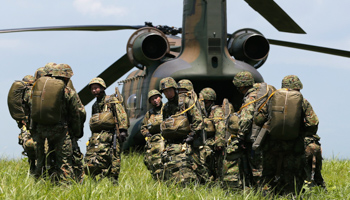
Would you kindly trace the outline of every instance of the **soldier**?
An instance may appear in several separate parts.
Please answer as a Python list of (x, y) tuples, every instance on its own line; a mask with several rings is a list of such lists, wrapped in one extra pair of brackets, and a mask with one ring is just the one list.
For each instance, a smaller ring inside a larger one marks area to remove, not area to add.
[[(308, 184), (324, 187), (326, 186), (323, 178), (321, 173), (322, 167), (322, 150), (320, 142), (320, 138), (317, 134), (317, 131), (319, 122), (318, 118), (313, 109), (311, 105), (307, 99), (303, 98), (302, 106), (304, 119), (304, 127), (301, 129), (305, 137), (304, 139), (306, 162), (305, 168), (306, 174), (306, 180)], [(300, 91), (303, 87), (302, 83), (298, 77), (294, 75), (290, 75), (285, 77), (282, 81), (282, 88), (287, 88), (287, 89)]]
[(53, 69), (52, 69), (51, 74), (53, 78), (49, 77), (42, 77), (37, 80), (35, 86), (33, 87), (32, 104), (32, 118), (36, 123), (34, 139), (37, 143), (37, 166), (35, 174), (37, 178), (42, 174), (47, 162), (44, 147), (45, 139), (46, 139), (50, 148), (54, 153), (55, 167), (57, 171), (57, 174), (52, 174), (53, 178), (68, 180), (74, 177), (74, 174), (72, 166), (72, 137), (69, 133), (75, 133), (73, 137), (80, 138), (83, 136), (79, 112), (78, 97), (76, 92), (66, 86), (69, 80), (73, 76), (73, 72), (70, 66), (65, 64), (61, 64)]
[(164, 172), (164, 180), (173, 180), (184, 185), (198, 180), (194, 170), (197, 167), (192, 158), (192, 144), (197, 134), (202, 129), (202, 117), (199, 110), (195, 105), (195, 101), (184, 95), (178, 95), (177, 84), (172, 77), (162, 78), (160, 82), (160, 91), (164, 93), (168, 101), (163, 108), (163, 121), (161, 125), (161, 129), (162, 135), (166, 141), (166, 146), (163, 154)]
[[(261, 147), (263, 150), (263, 174), (262, 178), (267, 185), (266, 189), (275, 188), (275, 192), (290, 193), (299, 192), (303, 186), (305, 163), (305, 147), (308, 143), (304, 136), (315, 138), (319, 121), (309, 102), (299, 92), (302, 88), (302, 84), (299, 78), (294, 75), (288, 75), (282, 81), (282, 89), (275, 91), (269, 100), (268, 104), (264, 105), (260, 111), (265, 116), (267, 128), (269, 133)], [(286, 129), (281, 129), (276, 122), (282, 121)], [(311, 165), (305, 168), (310, 170), (307, 178), (311, 178)], [(322, 179), (321, 184), (324, 184)]]
[(147, 167), (151, 172), (153, 179), (161, 179), (163, 174), (163, 166), (161, 158), (161, 154), (163, 153), (165, 143), (164, 139), (161, 135), (160, 130), (160, 125), (162, 121), (162, 115), (161, 110), (163, 106), (161, 93), (157, 90), (153, 90), (149, 91), (148, 96), (149, 103), (153, 106), (146, 114), (141, 125), (141, 134), (145, 137), (146, 143), (146, 147), (145, 145), (146, 150), (145, 157), (144, 161)]
[(128, 118), (121, 101), (118, 99), (121, 97), (114, 95), (106, 95), (105, 91), (106, 85), (103, 79), (98, 77), (92, 79), (89, 84), (91, 92), (96, 98), (96, 102), (92, 105), (92, 116), (90, 120), (90, 127), (92, 134), (87, 145), (87, 150), (85, 158), (85, 173), (92, 175), (95, 179), (107, 177), (116, 185), (119, 176), (121, 159), (120, 151), (121, 143), (125, 141), (127, 136), (128, 122)]
[(216, 95), (215, 91), (211, 88), (205, 88), (200, 91), (199, 95), (200, 97), (200, 101), (203, 101), (202, 113), (204, 114), (203, 119), (204, 117), (204, 125), (207, 136), (206, 143), (206, 149), (207, 147), (205, 158), (205, 162), (209, 169), (209, 176), (212, 177), (212, 180), (221, 179), (222, 175), (223, 166), (224, 152), (226, 146), (225, 135), (225, 128), (224, 113), (223, 109), (219, 106), (215, 104), (216, 99)]
[[(214, 180), (214, 176), (210, 177), (210, 172), (209, 167), (206, 162), (206, 157), (211, 154), (211, 150), (209, 146), (205, 145), (205, 141), (206, 137), (202, 129), (201, 133), (194, 138), (193, 147), (193, 152), (192, 156), (197, 166), (195, 170), (195, 172), (199, 178), (200, 182), (203, 183)], [(201, 109), (201, 103), (197, 97), (197, 94), (194, 92), (193, 85), (191, 81), (187, 79), (183, 79), (179, 81), (178, 82), (178, 92), (179, 96), (186, 96), (195, 101), (195, 105), (201, 112), (202, 117), (204, 118), (204, 115)]]
[(259, 106), (263, 103), (263, 98), (265, 101), (275, 88), (265, 83), (254, 83), (254, 79), (251, 73), (247, 71), (244, 71), (237, 73), (233, 80), (233, 83), (236, 87), (238, 91), (244, 95), (243, 103), (238, 113), (240, 115), (239, 126), (238, 139), (242, 148), (244, 152), (241, 159), (242, 167), (244, 174), (246, 185), (255, 185), (259, 183), (262, 175), (262, 153), (259, 149), (255, 150), (252, 149), (252, 145), (256, 138), (262, 126), (263, 125), (257, 126), (253, 121), (254, 117), (258, 110)]

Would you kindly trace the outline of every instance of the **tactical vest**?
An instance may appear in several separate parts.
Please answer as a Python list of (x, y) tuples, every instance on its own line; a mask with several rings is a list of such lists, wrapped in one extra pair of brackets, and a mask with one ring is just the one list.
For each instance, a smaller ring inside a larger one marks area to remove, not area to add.
[(11, 87), (8, 94), (8, 101), (7, 101), (10, 114), (13, 119), (18, 121), (25, 120), (26, 118), (26, 113), (24, 108), (23, 101), (24, 95), (29, 86), (29, 84), (23, 81), (18, 80), (14, 82)]
[(61, 115), (63, 105), (64, 97), (65, 84), (62, 80), (49, 77), (41, 77), (33, 84), (32, 102), (31, 117), (35, 123), (36, 122), (40, 124), (51, 125), (56, 124), (63, 120)]
[(300, 127), (302, 119), (302, 106), (303, 98), (302, 94), (298, 91), (281, 88), (283, 89), (276, 90), (271, 96), (269, 104), (269, 111), (270, 127), (269, 125), (271, 139), (276, 140), (292, 140), (296, 139), (299, 135), (300, 131)]
[(110, 130), (116, 127), (116, 121), (112, 111), (112, 109), (116, 109), (111, 105), (114, 103), (118, 103), (114, 98), (110, 96), (106, 96), (104, 100), (104, 103), (102, 112), (96, 113), (91, 116), (89, 124), (90, 125), (90, 129), (93, 133), (97, 133), (102, 131), (103, 130)]
[(195, 101), (194, 100), (194, 104), (189, 107), (190, 108), (185, 109), (185, 105), (184, 101), (186, 97), (185, 95), (179, 95), (178, 105), (180, 109), (180, 110), (177, 114), (173, 115), (166, 119), (162, 122), (160, 127), (162, 135), (165, 139), (172, 140), (177, 140), (184, 139), (189, 134), (191, 130), (189, 121), (187, 115), (187, 111), (191, 109), (195, 105)]
[[(150, 134), (154, 135), (155, 134), (160, 133), (161, 129), (160, 130), (160, 126), (163, 120), (162, 112), (159, 113), (156, 113), (153, 108), (152, 108), (149, 113), (150, 116), (149, 117), (148, 121), (147, 128)], [(162, 109), (160, 110), (162, 111)]]
[[(273, 93), (275, 89), (271, 86), (264, 82), (262, 83), (260, 83), (260, 87), (257, 90), (257, 94), (255, 102), (254, 100), (255, 105), (254, 110), (254, 116), (258, 115), (259, 111), (259, 107), (266, 102), (269, 96)], [(254, 142), (256, 139), (262, 127), (262, 125), (257, 125), (257, 124), (253, 122), (251, 131), (249, 135), (247, 135), (247, 139), (251, 142)]]

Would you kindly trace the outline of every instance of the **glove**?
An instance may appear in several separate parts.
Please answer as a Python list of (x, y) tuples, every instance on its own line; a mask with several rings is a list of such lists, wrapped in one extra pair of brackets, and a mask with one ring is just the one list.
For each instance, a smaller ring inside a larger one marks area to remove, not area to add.
[(124, 132), (120, 132), (120, 142), (125, 142), (127, 137), (127, 136), (126, 132), (122, 131)]
[(149, 133), (147, 133), (145, 137), (145, 140), (147, 141), (153, 136)]
[(192, 144), (194, 140), (194, 137), (191, 135), (187, 135), (187, 137), (188, 138), (184, 139), (184, 142), (188, 144)]

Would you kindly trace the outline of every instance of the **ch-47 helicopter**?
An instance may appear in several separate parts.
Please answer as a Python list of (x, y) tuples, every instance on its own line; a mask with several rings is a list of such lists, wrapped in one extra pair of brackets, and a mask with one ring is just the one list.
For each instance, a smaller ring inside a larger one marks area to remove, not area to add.
[[(250, 71), (257, 82), (262, 82), (263, 78), (257, 69), (262, 66), (268, 57), (270, 44), (277, 45), (313, 51), (346, 57), (350, 57), (350, 52), (346, 51), (290, 42), (268, 39), (254, 29), (241, 29), (231, 34), (227, 34), (226, 9), (226, 0), (184, 0), (182, 28), (175, 28), (167, 26), (153, 26), (151, 22), (136, 26), (127, 25), (121, 26), (69, 26), (15, 29), (0, 30), (0, 33), (31, 31), (104, 31), (130, 29), (136, 29), (127, 43), (127, 53), (97, 76), (104, 79), (108, 87), (134, 67), (139, 69), (130, 73), (126, 79), (120, 82), (123, 84), (122, 94), (126, 109), (129, 115), (131, 124), (129, 131), (129, 137), (124, 147), (125, 149), (131, 146), (141, 145), (145, 142), (140, 133), (140, 123), (149, 107), (147, 97), (148, 90), (157, 89), (160, 79), (170, 76), (176, 80), (187, 79), (192, 80), (196, 93), (205, 87), (212, 87), (217, 93), (217, 104), (221, 103), (224, 98), (228, 98), (237, 110), (240, 105), (242, 97), (232, 84), (233, 76), (241, 71)], [(244, 0), (259, 13), (279, 31), (302, 34), (306, 33), (273, 1)], [(78, 94), (85, 106), (94, 98), (86, 85)], [(176, 35), (181, 34), (181, 38)]]

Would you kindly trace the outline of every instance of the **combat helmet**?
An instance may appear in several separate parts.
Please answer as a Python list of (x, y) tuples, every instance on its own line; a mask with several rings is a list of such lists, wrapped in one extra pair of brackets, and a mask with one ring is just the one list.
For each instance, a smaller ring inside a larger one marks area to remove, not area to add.
[(92, 84), (97, 84), (101, 85), (104, 89), (106, 89), (106, 85), (103, 79), (99, 77), (95, 77), (97, 78), (93, 78), (89, 83), (89, 87), (91, 87)]
[(37, 69), (34, 75), (35, 80), (39, 79), (39, 78), (44, 76), (47, 75), (45, 69), (44, 71), (44, 67), (41, 67)]
[(165, 89), (170, 88), (172, 87), (176, 89), (177, 87), (178, 89), (178, 86), (175, 80), (171, 77), (168, 77), (161, 79), (159, 86), (159, 91), (161, 92)]
[(31, 75), (27, 75), (21, 80), (30, 84), (32, 84), (35, 80), (35, 78)]
[(70, 66), (67, 64), (60, 64), (56, 65), (53, 65), (51, 75), (54, 77), (61, 77), (70, 78), (74, 75), (72, 70)]
[(237, 87), (252, 86), (254, 83), (254, 79), (251, 73), (247, 71), (244, 71), (237, 73), (233, 80), (233, 84)]
[(182, 88), (187, 90), (189, 91), (193, 90), (193, 85), (191, 81), (187, 79), (183, 79), (179, 81), (178, 84), (178, 88)]
[(150, 98), (153, 96), (158, 95), (162, 98), (161, 94), (158, 90), (154, 89), (150, 91), (149, 90), (148, 96), (148, 100), (150, 103)]
[(209, 100), (214, 101), (216, 100), (216, 92), (211, 88), (207, 87), (207, 88), (202, 89), (200, 92), (201, 97), (205, 100)]
[(51, 62), (50, 62), (46, 64), (43, 69), (45, 71), (46, 75), (52, 75), (53, 68), (58, 64)]
[(282, 88), (292, 89), (292, 90), (296, 89), (300, 89), (299, 90), (303, 88), (303, 85), (300, 80), (296, 75), (287, 75), (289, 76), (285, 76), (282, 81)]

